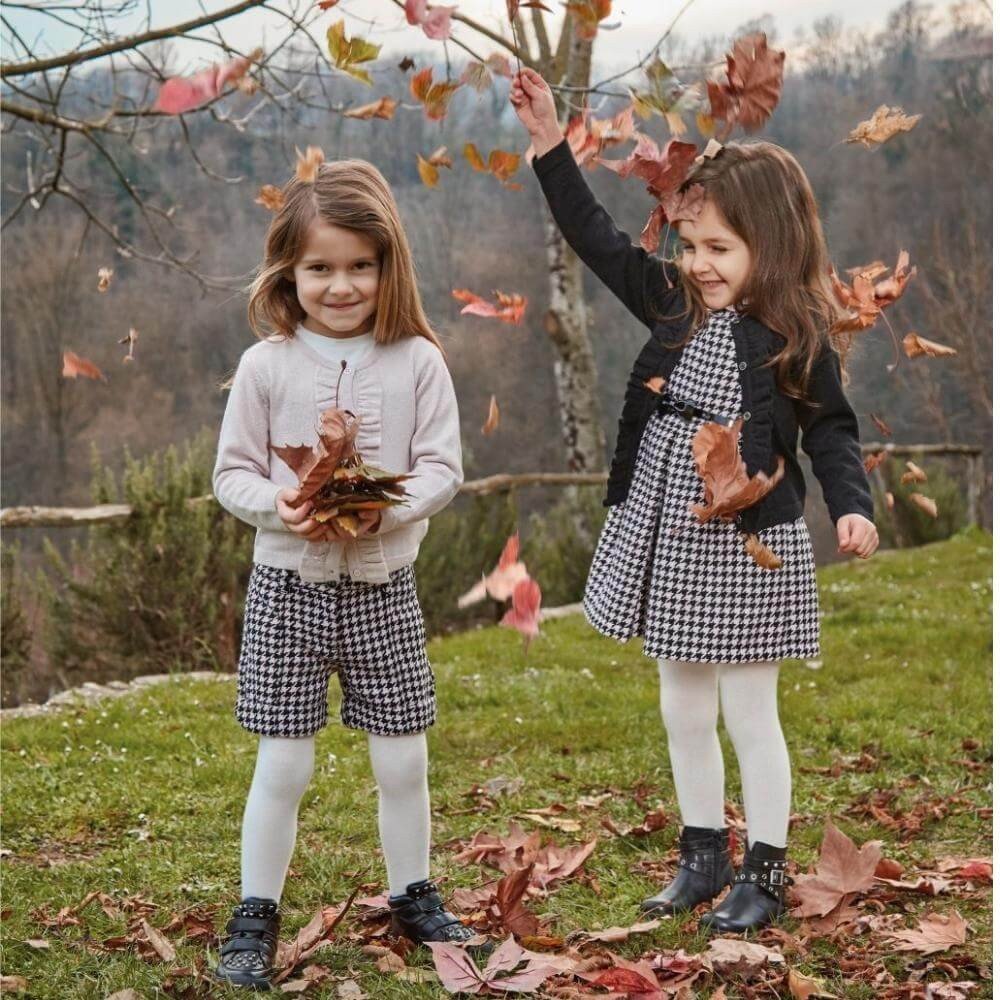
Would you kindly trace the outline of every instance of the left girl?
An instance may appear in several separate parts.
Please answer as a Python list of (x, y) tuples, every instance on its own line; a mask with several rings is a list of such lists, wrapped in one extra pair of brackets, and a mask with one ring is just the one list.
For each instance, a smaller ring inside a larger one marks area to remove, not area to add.
[[(242, 822), (242, 899), (227, 927), (216, 974), (219, 979), (256, 989), (269, 989), (279, 932), (279, 903), (296, 836), (298, 805), (313, 772), (315, 734), (326, 725), (328, 679), (336, 671), (343, 692), (342, 723), (366, 732), (379, 797), (378, 825), (388, 876), (393, 928), (414, 941), (467, 940), (472, 933), (446, 910), (429, 876), (430, 815), (425, 731), (435, 720), (435, 691), (412, 567), (431, 516), (451, 502), (462, 481), (459, 417), (454, 389), (439, 342), (424, 315), (409, 247), (392, 193), (382, 175), (366, 161), (346, 160), (322, 164), (313, 182), (291, 179), (267, 235), (264, 259), (251, 288), (249, 323), (260, 340), (240, 358), (223, 420), (213, 481), (215, 496), (230, 513), (257, 528), (238, 672), (237, 721), (259, 737), (258, 757)], [(335, 405), (353, 412), (360, 422), (356, 446), (365, 460), (396, 473), (407, 473), (408, 503), (366, 517), (359, 538), (310, 517), (310, 502), (293, 508), (298, 478), (269, 445), (313, 444), (321, 412)]]

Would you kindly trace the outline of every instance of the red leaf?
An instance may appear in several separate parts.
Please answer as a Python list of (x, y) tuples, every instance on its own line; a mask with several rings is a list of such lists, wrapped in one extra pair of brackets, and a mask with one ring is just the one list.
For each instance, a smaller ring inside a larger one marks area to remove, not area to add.
[(524, 636), (526, 649), (530, 641), (539, 634), (539, 625), (541, 598), (541, 591), (538, 583), (530, 578), (522, 580), (515, 586), (512, 596), (512, 607), (501, 620), (500, 625), (517, 629)]
[(784, 51), (769, 49), (764, 33), (754, 33), (737, 40), (731, 53), (727, 54), (726, 80), (722, 83), (708, 82), (707, 87), (712, 117), (730, 124), (738, 123), (749, 131), (760, 128), (771, 115), (780, 98), (783, 83)]
[(469, 314), (487, 318), (494, 318), (513, 325), (518, 325), (522, 322), (526, 308), (527, 302), (525, 297), (516, 293), (504, 293), (494, 290), (495, 304), (490, 304), (477, 295), (465, 289), (453, 289), (452, 294), (454, 299), (467, 303), (461, 311), (461, 315)]
[(246, 74), (252, 64), (261, 54), (259, 50), (248, 57), (237, 57), (222, 65), (216, 64), (189, 77), (174, 77), (166, 80), (161, 87), (153, 109), (168, 114), (182, 114), (220, 96), (225, 86), (230, 83), (238, 83)]
[(70, 378), (81, 376), (97, 380), (107, 381), (106, 377), (97, 366), (88, 360), (77, 355), (71, 351), (65, 351), (63, 355), (63, 363), (62, 376)]

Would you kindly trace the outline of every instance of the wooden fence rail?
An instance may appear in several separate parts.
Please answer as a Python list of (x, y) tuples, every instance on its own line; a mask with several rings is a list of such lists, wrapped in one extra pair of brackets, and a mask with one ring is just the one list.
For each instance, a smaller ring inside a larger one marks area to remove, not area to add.
[[(105, 504), (85, 507), (16, 506), (0, 510), (0, 528), (38, 527), (72, 527), (90, 524), (126, 521), (132, 514), (132, 506), (125, 504)], [(985, 481), (982, 450), (979, 446), (959, 444), (918, 444), (868, 443), (861, 446), (864, 454), (886, 451), (894, 456), (921, 458), (928, 456), (957, 456), (964, 457), (967, 471), (967, 507), (969, 522), (982, 526), (981, 503)], [(498, 474), (464, 483), (460, 489), (463, 494), (481, 496), (535, 486), (553, 486), (562, 487), (604, 484), (607, 473), (520, 473), (516, 474)], [(195, 505), (216, 500), (212, 493), (188, 499), (188, 504)], [(885, 490), (881, 469), (877, 467), (872, 474), (880, 490)]]

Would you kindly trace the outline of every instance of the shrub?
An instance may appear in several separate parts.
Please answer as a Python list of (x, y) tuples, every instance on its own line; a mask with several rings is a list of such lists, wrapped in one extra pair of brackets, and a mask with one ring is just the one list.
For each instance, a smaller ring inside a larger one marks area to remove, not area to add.
[(2, 666), (2, 705), (15, 704), (20, 700), (20, 687), (31, 658), (32, 635), (25, 607), (25, 588), (27, 584), (20, 567), (19, 550), (16, 546), (3, 545), (0, 549), (0, 662)]
[[(962, 479), (951, 474), (943, 462), (931, 462), (921, 465), (928, 478), (927, 483), (901, 484), (900, 477), (906, 470), (905, 461), (889, 455), (880, 467), (886, 487), (894, 496), (894, 508), (888, 511), (883, 493), (875, 488), (875, 517), (881, 545), (887, 547), (913, 547), (948, 538), (967, 524), (967, 503)], [(918, 492), (933, 499), (937, 504), (938, 517), (932, 517), (916, 506), (909, 498), (909, 493)]]
[(120, 679), (162, 671), (234, 668), (238, 646), (242, 604), (251, 561), (253, 532), (222, 510), (215, 501), (191, 504), (189, 498), (210, 493), (215, 441), (206, 429), (179, 452), (175, 447), (138, 461), (125, 451), (125, 467), (119, 479), (95, 459), (92, 489), (94, 503), (128, 502), (135, 512), (126, 522), (92, 525), (82, 546), (74, 542), (66, 560), (47, 539), (46, 552), (51, 578), (45, 588), (45, 645), (52, 659), (71, 685), (85, 680)]

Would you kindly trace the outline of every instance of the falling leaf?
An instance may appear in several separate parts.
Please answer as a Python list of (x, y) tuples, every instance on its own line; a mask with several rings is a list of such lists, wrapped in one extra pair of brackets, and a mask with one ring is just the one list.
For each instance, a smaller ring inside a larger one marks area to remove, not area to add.
[(909, 493), (909, 500), (921, 510), (933, 518), (937, 518), (938, 514), (937, 504), (934, 500), (920, 493)]
[(910, 332), (902, 340), (903, 350), (909, 358), (923, 355), (934, 357), (954, 356), (958, 353), (954, 348), (948, 347), (919, 336), (915, 332)]
[(539, 633), (539, 624), (541, 600), (541, 589), (535, 580), (528, 578), (516, 583), (511, 599), (512, 606), (501, 619), (500, 625), (513, 628), (520, 632), (524, 638), (525, 649)]
[(448, 7), (440, 6), (428, 6), (426, 0), (406, 0), (404, 10), (408, 23), (412, 25), (419, 25), (427, 37), (436, 40), (446, 40), (450, 37), (451, 29), (451, 18), (457, 6)]
[(512, 596), (515, 586), (529, 577), (524, 563), (518, 560), (519, 546), (519, 536), (517, 532), (508, 538), (495, 569), (479, 583), (458, 599), (457, 606), (463, 608), (482, 600), (488, 595), (495, 600), (503, 602)]
[(507, 56), (498, 52), (493, 52), (486, 60), (486, 65), (490, 68), (494, 75), (501, 76), (511, 79), (513, 74), (510, 62)]
[(439, 180), (439, 167), (452, 168), (452, 160), (447, 154), (447, 148), (442, 146), (426, 160), (422, 155), (417, 154), (417, 165), (419, 174), (423, 183), (429, 187), (436, 187)]
[(927, 482), (927, 477), (924, 471), (912, 461), (906, 461), (907, 471), (903, 473), (900, 480), (901, 484), (907, 484), (917, 482)]
[(746, 537), (745, 552), (752, 557), (757, 564), (766, 570), (774, 570), (780, 568), (784, 562), (765, 544), (761, 542), (756, 534), (751, 534)]
[(415, 99), (422, 103), (426, 117), (430, 120), (440, 120), (445, 117), (451, 99), (456, 91), (461, 87), (461, 83), (433, 82), (433, 69), (428, 67), (412, 75), (410, 79), (410, 90)]
[(411, 57), (407, 56), (402, 59), (398, 65), (398, 69), (403, 72), (407, 72), (415, 67), (416, 63)]
[(750, 131), (760, 128), (771, 115), (781, 96), (785, 55), (784, 51), (769, 49), (764, 33), (753, 33), (736, 40), (732, 52), (727, 55), (726, 80), (720, 83), (709, 81), (706, 85), (712, 117), (731, 126), (735, 123)]
[(946, 914), (932, 913), (919, 919), (917, 928), (891, 932), (885, 935), (898, 951), (916, 951), (925, 956), (965, 943), (969, 925), (955, 909)]
[(775, 472), (769, 476), (760, 469), (751, 480), (747, 474), (746, 465), (740, 454), (738, 442), (743, 421), (740, 417), (728, 428), (710, 421), (704, 423), (694, 435), (691, 446), (697, 472), (704, 483), (705, 500), (703, 504), (691, 504), (690, 509), (701, 524), (715, 516), (724, 521), (732, 521), (738, 512), (753, 505), (774, 488), (784, 475), (783, 456), (778, 456)]
[(880, 433), (887, 438), (892, 436), (892, 429), (879, 417), (873, 413), (869, 413), (869, 416)]
[(902, 108), (881, 105), (870, 118), (858, 124), (851, 132), (845, 141), (849, 143), (861, 143), (871, 149), (900, 133), (910, 131), (920, 119), (921, 115), (906, 116)]
[(576, 0), (564, 4), (567, 10), (574, 15), (577, 38), (588, 40), (596, 37), (599, 24), (610, 15), (612, 8), (612, 0)]
[(375, 118), (392, 120), (399, 102), (385, 95), (377, 101), (346, 110), (343, 114), (345, 118), (368, 120)]
[(325, 11), (330, 9), (337, 4), (340, 0), (318, 0), (317, 5), (319, 9)]
[(120, 344), (128, 344), (128, 354), (121, 360), (125, 363), (134, 361), (134, 346), (138, 339), (138, 333), (134, 328), (130, 328), (128, 334), (117, 342)]
[(377, 59), (382, 46), (374, 44), (360, 38), (348, 38), (345, 34), (345, 23), (343, 19), (328, 28), (327, 33), (328, 48), (335, 67), (371, 87), (372, 79), (368, 71), (361, 68), (361, 64)]
[(520, 165), (520, 156), (516, 153), (511, 153), (496, 149), (490, 152), (488, 162), (484, 161), (478, 149), (474, 143), (468, 142), (463, 149), (463, 154), (468, 163), (477, 171), (490, 173), (503, 183), (506, 187), (516, 190), (520, 190), (522, 185), (509, 183), (509, 178), (516, 172)]
[(466, 303), (460, 314), (464, 315), (468, 314), (488, 318), (494, 318), (513, 325), (519, 325), (523, 319), (527, 303), (525, 297), (516, 293), (503, 293), (495, 290), (493, 294), (496, 300), (495, 306), (470, 291), (463, 289), (453, 289), (452, 294), (454, 299)]
[(81, 376), (97, 380), (108, 381), (98, 367), (88, 360), (79, 356), (71, 351), (65, 351), (63, 355), (63, 363), (62, 376), (70, 378)]
[(111, 280), (114, 273), (113, 269), (108, 267), (103, 267), (98, 269), (98, 291), (101, 293), (107, 292), (110, 286)]
[(477, 60), (471, 60), (459, 78), (461, 83), (472, 86), (479, 93), (483, 93), (492, 86), (493, 76), (489, 66), (484, 62)]
[(227, 84), (237, 84), (246, 74), (253, 63), (261, 58), (263, 52), (259, 48), (248, 57), (237, 57), (222, 65), (216, 64), (189, 77), (175, 77), (167, 79), (160, 88), (153, 109), (168, 114), (181, 114), (199, 107), (209, 101), (219, 97)]
[(894, 508), (895, 502), (893, 493), (889, 491), (885, 491), (885, 501), (887, 509), (891, 512)]
[(600, 119), (593, 117), (589, 109), (585, 109), (584, 113), (571, 119), (566, 128), (565, 137), (578, 165), (593, 168), (600, 162), (599, 158), (605, 149), (631, 140), (636, 135), (632, 106), (626, 108), (610, 119)]
[(704, 192), (700, 189), (689, 196), (679, 196), (679, 189), (684, 182), (697, 153), (697, 146), (674, 139), (669, 140), (661, 150), (651, 138), (640, 132), (634, 149), (625, 160), (607, 160), (599, 157), (599, 162), (623, 178), (636, 175), (647, 181), (647, 192), (655, 197), (658, 203), (653, 209), (640, 238), (640, 243), (648, 252), (655, 252), (662, 227), (671, 221), (669, 210), (675, 211), (684, 206), (687, 214), (694, 215), (699, 211)]
[(276, 212), (281, 209), (284, 203), (284, 196), (280, 188), (273, 185), (268, 184), (262, 186), (259, 190), (255, 203), (263, 206), (272, 212)]
[(847, 896), (867, 891), (874, 883), (874, 872), (881, 855), (880, 841), (868, 841), (860, 849), (827, 818), (816, 874), (800, 874), (796, 876), (793, 890), (800, 904), (792, 915), (801, 918), (824, 915), (831, 911)]
[(884, 449), (870, 454), (865, 457), (863, 462), (866, 474), (870, 474), (873, 470), (883, 464), (889, 453)]
[(314, 183), (319, 169), (324, 161), (324, 154), (322, 148), (315, 146), (308, 146), (304, 154), (296, 146), (296, 176), (299, 181), (310, 184)]
[(487, 419), (480, 431), (485, 435), (490, 435), (496, 430), (499, 425), (500, 419), (500, 414), (495, 395), (491, 395)]

